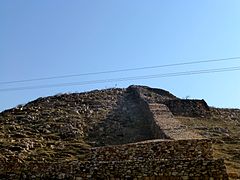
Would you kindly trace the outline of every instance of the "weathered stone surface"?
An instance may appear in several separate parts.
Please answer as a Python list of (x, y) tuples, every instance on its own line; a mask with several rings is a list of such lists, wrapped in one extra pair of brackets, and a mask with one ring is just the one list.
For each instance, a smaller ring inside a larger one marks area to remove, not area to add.
[(154, 132), (155, 138), (173, 139), (177, 140), (178, 139), (195, 139), (202, 138), (202, 136), (201, 135), (194, 132), (192, 130), (190, 131), (177, 120), (176, 120), (171, 112), (166, 105), (163, 104), (151, 103), (147, 105), (149, 105), (149, 109), (153, 117), (152, 119), (153, 129), (152, 131)]
[[(11, 172), (11, 167), (7, 167), (5, 164), (5, 168), (10, 168), (8, 173), (0, 175), (2, 179), (31, 179), (32, 177), (36, 177), (44, 179), (54, 178), (55, 179), (73, 179), (77, 178), (80, 179), (80, 177), (84, 179), (119, 179), (117, 178), (126, 179), (132, 179), (136, 178), (141, 179), (144, 177), (146, 179), (156, 178), (163, 179), (210, 179), (210, 178), (222, 180), (228, 179), (225, 169), (224, 164), (222, 160), (175, 160), (168, 159), (164, 160), (156, 160), (116, 161), (84, 161), (80, 162), (78, 161), (74, 161), (67, 163), (62, 164), (56, 163), (41, 163), (39, 162), (26, 166), (23, 164), (18, 164), (14, 172)], [(19, 173), (15, 173), (19, 171)]]
[(135, 143), (120, 145), (110, 146), (91, 148), (91, 152), (87, 155), (85, 160), (92, 161), (112, 161), (135, 160), (153, 160), (170, 159), (175, 160), (173, 159), (179, 160), (183, 159), (187, 160), (196, 159), (212, 159), (212, 144), (210, 140), (206, 139), (179, 140), (163, 140), (158, 139), (154, 140), (151, 140)]
[(206, 117), (210, 115), (210, 110), (207, 104), (204, 100), (198, 100), (180, 99), (173, 99), (175, 100), (170, 100), (165, 102), (165, 103), (174, 115), (188, 116), (193, 117)]
[[(0, 113), (0, 179), (98, 179), (195, 179), (227, 179), (226, 169), (222, 160), (213, 160), (211, 142), (192, 130), (189, 130), (178, 121), (174, 115), (193, 116), (204, 117), (208, 112), (208, 106), (201, 101), (183, 101), (166, 91), (162, 90), (139, 86), (131, 86), (126, 89), (119, 89), (97, 90), (85, 93), (62, 94), (45, 98), (40, 98), (27, 104)], [(215, 132), (228, 133), (223, 129), (211, 129)]]

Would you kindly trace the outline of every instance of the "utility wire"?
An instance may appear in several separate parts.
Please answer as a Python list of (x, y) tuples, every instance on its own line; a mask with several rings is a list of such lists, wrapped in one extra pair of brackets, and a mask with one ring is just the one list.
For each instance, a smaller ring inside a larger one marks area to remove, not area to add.
[(232, 60), (240, 60), (240, 57), (228, 57), (230, 58), (212, 59), (197, 61), (193, 61), (180, 63), (168, 64), (152, 66), (148, 66), (135, 68), (121, 69), (105, 71), (93, 72), (78, 74), (67, 75), (57, 76), (53, 76), (37, 78), (27, 79), (20, 80), (6, 81), (0, 82), (0, 85), (7, 84), (21, 83), (26, 82), (41, 81), (46, 80), (59, 79), (75, 77), (85, 76), (94, 75), (105, 74), (121, 72), (136, 71), (140, 70), (153, 69), (167, 67), (181, 66), (185, 65), (198, 64), (205, 63), (216, 62)]
[(176, 72), (174, 73), (157, 74), (141, 76), (136, 76), (120, 78), (104, 79), (87, 81), (79, 82), (64, 83), (56, 84), (39, 85), (35, 86), (27, 86), (12, 88), (8, 88), (0, 89), (0, 92), (9, 91), (27, 90), (36, 89), (48, 88), (55, 87), (75, 86), (81, 85), (96, 84), (102, 83), (117, 82), (134, 80), (151, 79), (155, 78), (159, 78), (174, 77), (191, 75), (200, 74), (214, 73), (227, 72), (236, 71), (240, 70), (240, 66), (236, 66), (234, 67), (221, 68), (213, 69), (206, 69), (191, 71)]

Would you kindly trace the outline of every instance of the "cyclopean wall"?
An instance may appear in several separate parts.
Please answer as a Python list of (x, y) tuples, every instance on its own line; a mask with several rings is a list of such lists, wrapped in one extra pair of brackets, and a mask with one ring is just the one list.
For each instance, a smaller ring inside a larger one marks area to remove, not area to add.
[[(89, 154), (81, 161), (76, 161), (61, 163), (51, 163), (47, 164), (43, 162), (38, 162), (26, 165), (19, 163), (8, 165), (2, 163), (0, 166), (0, 171), (6, 172), (7, 168), (9, 169), (9, 173), (5, 177), (2, 175), (1, 179), (40, 179), (38, 178), (47, 179), (49, 178), (64, 179), (116, 179), (120, 178), (125, 179), (142, 179), (146, 178), (159, 179), (195, 179), (228, 179), (223, 160), (219, 159), (215, 161), (212, 157), (211, 141), (204, 139), (195, 139), (193, 140), (152, 140), (141, 142), (128, 144), (91, 148)], [(11, 169), (14, 169), (14, 172), (19, 172), (19, 174), (11, 174)]]
[[(147, 160), (110, 161), (74, 161), (63, 163), (45, 163), (41, 162), (29, 164), (27, 166), (23, 164), (22, 165), (16, 164), (15, 171), (14, 175), (10, 173), (3, 175), (1, 175), (0, 179), (74, 179), (78, 180), (85, 179), (156, 179), (166, 180), (183, 179), (185, 180), (190, 179), (211, 179), (213, 180), (228, 179), (225, 169), (224, 163), (222, 159), (216, 160), (209, 159), (207, 160), (201, 160), (196, 159), (192, 160), (178, 160), (166, 159), (164, 160)], [(7, 168), (13, 168), (12, 166)], [(18, 174), (15, 172), (20, 172)]]
[(92, 148), (89, 154), (85, 157), (85, 160), (90, 161), (109, 161), (138, 160), (153, 160), (172, 159), (179, 160), (183, 159), (187, 160), (198, 159), (212, 159), (212, 144), (210, 140), (206, 139), (179, 140), (163, 140), (158, 139), (154, 140), (151, 140), (135, 143), (120, 145), (100, 147)]

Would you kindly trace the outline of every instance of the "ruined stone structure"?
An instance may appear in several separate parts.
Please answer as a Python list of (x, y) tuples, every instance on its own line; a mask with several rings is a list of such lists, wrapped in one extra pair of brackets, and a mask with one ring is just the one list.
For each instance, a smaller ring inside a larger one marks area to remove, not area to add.
[[(204, 100), (181, 100), (168, 92), (163, 90), (150, 88), (141, 86), (131, 86), (126, 89), (113, 89), (108, 92), (101, 92), (97, 91), (74, 96), (60, 95), (62, 100), (55, 101), (59, 97), (52, 97), (45, 99), (40, 99), (17, 109), (10, 110), (3, 112), (0, 118), (1, 124), (9, 131), (4, 131), (0, 137), (4, 137), (8, 136), (10, 141), (19, 142), (13, 139), (17, 136), (24, 142), (30, 139), (28, 135), (33, 131), (42, 133), (42, 138), (36, 136), (32, 138), (33, 146), (27, 149), (23, 146), (19, 147), (15, 142), (8, 147), (15, 155), (9, 155), (6, 149), (5, 158), (1, 158), (0, 169), (0, 179), (46, 179), (50, 178), (63, 179), (183, 179), (228, 179), (225, 166), (222, 159), (213, 159), (212, 149), (212, 145), (210, 140), (204, 138), (196, 132), (189, 130), (176, 119), (173, 115), (192, 116), (198, 116), (203, 117), (209, 115), (209, 109)], [(49, 147), (54, 153), (55, 158), (53, 162), (44, 160), (21, 162), (20, 158), (24, 159), (34, 158), (32, 155), (41, 144), (45, 148)], [(59, 151), (63, 152), (68, 145), (77, 152), (71, 151), (73, 157), (76, 154), (77, 158), (62, 162), (56, 156), (60, 156)], [(27, 129), (28, 134), (24, 134), (24, 131), (17, 132), (10, 129), (17, 128), (12, 124), (13, 119), (15, 124), (24, 124)], [(88, 146), (84, 148), (78, 144), (83, 141), (86, 142)], [(34, 127), (30, 127), (28, 123), (35, 120), (36, 124)], [(45, 105), (36, 107), (31, 105), (40, 102)], [(54, 110), (48, 110), (49, 103), (53, 104)], [(45, 119), (51, 119), (50, 123)], [(56, 141), (62, 142), (56, 145)], [(31, 152), (28, 154), (22, 150)], [(50, 113), (55, 114), (53, 118)], [(16, 151), (12, 150), (15, 146)], [(37, 124), (44, 121), (45, 123)]]

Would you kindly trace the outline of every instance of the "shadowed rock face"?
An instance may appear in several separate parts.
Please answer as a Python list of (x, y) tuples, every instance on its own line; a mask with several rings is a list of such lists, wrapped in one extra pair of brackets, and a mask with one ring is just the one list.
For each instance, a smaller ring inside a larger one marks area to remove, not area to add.
[(192, 100), (184, 99), (186, 100), (180, 99), (173, 99), (175, 100), (170, 100), (165, 102), (165, 103), (174, 115), (181, 116), (198, 117), (206, 117), (210, 115), (210, 110), (207, 104), (204, 100)]
[(121, 97), (118, 98), (116, 105), (107, 115), (104, 119), (94, 125), (89, 133), (89, 136), (86, 138), (91, 142), (95, 142), (95, 146), (99, 146), (119, 144), (124, 144), (132, 142), (136, 142), (155, 138), (151, 128), (151, 123), (152, 117), (149, 111), (147, 104), (136, 94), (130, 89), (125, 89)]

